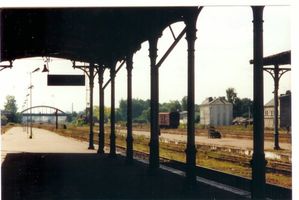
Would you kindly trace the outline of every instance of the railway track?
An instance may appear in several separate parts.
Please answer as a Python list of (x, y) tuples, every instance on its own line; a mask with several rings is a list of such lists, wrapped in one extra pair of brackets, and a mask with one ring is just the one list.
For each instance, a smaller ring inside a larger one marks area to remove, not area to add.
[[(266, 167), (266, 171), (269, 173), (278, 173), (291, 176), (292, 174), (292, 168), (291, 164), (271, 161)], [(222, 161), (228, 162), (237, 163), (246, 167), (250, 167), (250, 159), (239, 156), (227, 155), (222, 155), (221, 157), (207, 156), (210, 158)], [(183, 169), (181, 168), (185, 166), (185, 163), (177, 161), (173, 162), (173, 160), (167, 158), (162, 156), (160, 156), (160, 162), (165, 164), (169, 163), (173, 163), (172, 167), (176, 169)], [(134, 156), (136, 157), (144, 160), (148, 160), (149, 156), (149, 153), (141, 151), (134, 150)], [(117, 145), (118, 150), (125, 154), (127, 148)]]
[[(251, 157), (242, 156), (234, 154), (221, 153), (221, 156), (213, 156), (213, 154), (207, 154), (207, 151), (198, 149), (199, 152), (205, 154), (206, 157), (212, 159), (223, 161), (227, 162), (236, 163), (245, 167), (250, 167), (250, 163)], [(292, 174), (292, 166), (290, 163), (276, 162), (278, 161), (269, 160), (267, 165), (266, 167), (266, 171), (270, 173), (277, 173), (289, 176), (293, 175)], [(145, 160), (148, 160), (149, 154), (145, 152), (134, 150), (134, 154), (135, 156)], [(178, 148), (174, 148), (170, 146), (166, 146), (168, 147), (164, 147), (164, 149), (171, 151), (175, 153), (183, 153), (182, 149)], [(77, 135), (75, 136), (66, 134), (67, 136), (75, 138), (84, 141), (88, 141), (88, 137), (81, 135)], [(160, 157), (161, 162), (169, 163), (174, 160), (171, 160), (164, 157)], [(119, 150), (125, 152), (125, 148), (122, 146), (117, 145), (119, 146), (117, 146)], [(109, 146), (109, 143), (106, 142), (105, 145)], [(179, 164), (184, 166), (184, 163)]]

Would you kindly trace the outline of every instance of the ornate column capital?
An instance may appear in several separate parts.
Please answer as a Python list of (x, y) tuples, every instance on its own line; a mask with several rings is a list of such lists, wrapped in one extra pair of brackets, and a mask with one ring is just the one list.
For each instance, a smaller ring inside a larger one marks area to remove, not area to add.
[(133, 53), (131, 53), (127, 55), (126, 58), (126, 67), (128, 71), (131, 71), (133, 68)]
[(186, 27), (186, 37), (187, 41), (195, 41), (197, 39), (196, 34), (197, 31), (196, 27), (197, 19), (199, 12), (190, 12), (190, 13), (184, 16), (184, 20)]
[(157, 54), (158, 48), (157, 50), (158, 36), (154, 37), (153, 37), (149, 39), (149, 56), (151, 60), (151, 63), (156, 63)]
[(110, 75), (111, 79), (114, 79), (116, 74), (115, 68), (116, 66), (116, 62), (112, 62), (109, 67), (110, 67)]
[(99, 66), (97, 70), (98, 74), (98, 82), (101, 86), (103, 84), (104, 76), (103, 78), (104, 71), (104, 67), (103, 66)]

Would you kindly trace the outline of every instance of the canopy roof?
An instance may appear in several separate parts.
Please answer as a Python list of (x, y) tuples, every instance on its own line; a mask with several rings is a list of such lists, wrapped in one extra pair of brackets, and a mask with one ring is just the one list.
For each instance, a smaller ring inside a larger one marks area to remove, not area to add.
[(46, 56), (59, 57), (68, 59), (101, 64), (108, 64), (113, 60), (121, 60), (130, 53), (136, 52), (144, 41), (148, 40), (155, 35), (160, 34), (168, 26), (173, 23), (181, 21), (189, 14), (197, 11), (198, 7), (133, 7), (129, 8), (106, 7), (102, 8), (29, 8), (1, 9), (1, 61), (12, 60), (20, 58), (40, 56)]
[[(264, 66), (271, 65), (284, 65), (291, 64), (291, 51), (289, 51), (291, 50), (287, 51), (276, 54), (269, 56), (263, 58), (263, 64)], [(253, 64), (253, 60), (250, 60), (250, 63)]]

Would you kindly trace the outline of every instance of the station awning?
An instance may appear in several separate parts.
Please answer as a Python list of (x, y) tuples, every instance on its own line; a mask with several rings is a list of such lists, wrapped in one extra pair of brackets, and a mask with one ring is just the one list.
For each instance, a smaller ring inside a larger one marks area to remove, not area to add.
[[(291, 64), (291, 52), (290, 50), (288, 51), (282, 52), (277, 54), (271, 55), (263, 58), (263, 64), (264, 66), (273, 65), (284, 65)], [(250, 60), (250, 64), (253, 64), (253, 60)]]
[(164, 29), (171, 24), (176, 22), (183, 21), (188, 14), (197, 10), (197, 7), (132, 7), (128, 8), (122, 7), (106, 7), (102, 8), (13, 8), (1, 10), (1, 61), (13, 60), (20, 58), (40, 56), (47, 56), (64, 58), (73, 60), (103, 64), (109, 63), (113, 60), (121, 60), (130, 53), (136, 52), (144, 41), (148, 40), (155, 35), (161, 34)]

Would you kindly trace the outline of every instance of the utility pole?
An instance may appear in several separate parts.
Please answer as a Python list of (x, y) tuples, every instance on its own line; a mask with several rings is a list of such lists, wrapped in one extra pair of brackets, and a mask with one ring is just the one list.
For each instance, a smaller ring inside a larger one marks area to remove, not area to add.
[(30, 89), (30, 134), (29, 139), (32, 139), (33, 135), (32, 130), (32, 87), (33, 89), (32, 80), (32, 73), (34, 73), (38, 71), (39, 71), (40, 68), (37, 68), (31, 72), (30, 73), (30, 85), (28, 89)]

